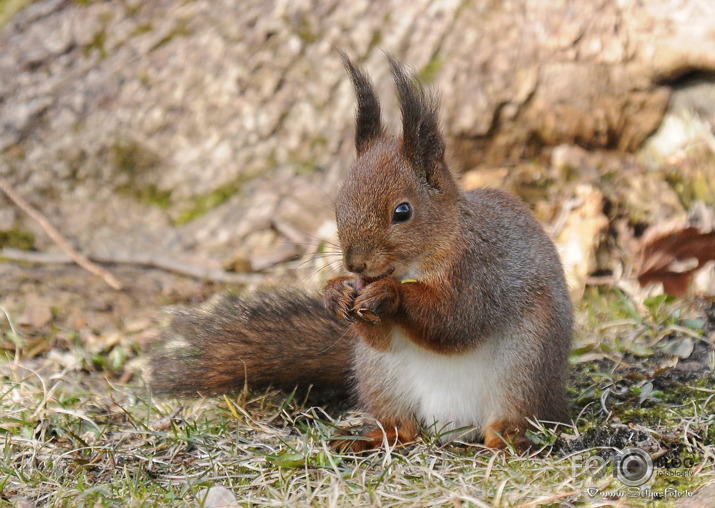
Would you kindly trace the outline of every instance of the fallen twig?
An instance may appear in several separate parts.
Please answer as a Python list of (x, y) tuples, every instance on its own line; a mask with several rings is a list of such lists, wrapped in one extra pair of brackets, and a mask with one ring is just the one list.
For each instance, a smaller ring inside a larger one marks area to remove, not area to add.
[[(109, 264), (118, 264), (133, 265), (159, 269), (202, 280), (242, 285), (271, 282), (272, 278), (261, 274), (237, 273), (227, 272), (223, 270), (193, 265), (178, 260), (150, 254), (114, 254), (112, 255), (90, 255), (91, 259), (98, 263)], [(37, 264), (65, 264), (72, 263), (72, 259), (65, 254), (30, 251), (8, 248), (0, 249), (0, 258), (13, 261)]]
[(122, 284), (110, 273), (74, 249), (69, 243), (46, 218), (13, 190), (9, 183), (0, 177), (0, 189), (22, 210), (38, 223), (45, 230), (48, 235), (69, 257), (72, 261), (84, 269), (95, 275), (100, 277), (109, 285), (113, 288), (118, 290), (122, 289)]

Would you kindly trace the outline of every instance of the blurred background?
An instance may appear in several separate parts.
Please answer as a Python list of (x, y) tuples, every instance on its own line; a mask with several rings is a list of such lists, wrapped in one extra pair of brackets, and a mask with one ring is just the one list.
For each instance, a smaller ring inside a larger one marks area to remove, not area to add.
[[(0, 295), (0, 301), (30, 332), (52, 324), (83, 334), (148, 327), (161, 305), (199, 301), (218, 289), (210, 280), (238, 283), (238, 287), (290, 283), (317, 290), (328, 275), (336, 235), (331, 201), (353, 157), (353, 94), (335, 49), (347, 51), (369, 71), (381, 96), (388, 125), (398, 134), (399, 115), (383, 51), (408, 64), (424, 82), (441, 90), (443, 126), (452, 167), (467, 188), (493, 185), (523, 197), (558, 244), (576, 301), (593, 289), (617, 288), (638, 308), (655, 293), (703, 297), (715, 294), (715, 242), (712, 231), (715, 190), (715, 5), (707, 0), (491, 1), (230, 1), (186, 0), (124, 1), (0, 0), (0, 179), (46, 218), (79, 252), (105, 263), (125, 287), (120, 293), (71, 265), (42, 226), (0, 191)], [(181, 277), (158, 267), (187, 269), (199, 277)]]

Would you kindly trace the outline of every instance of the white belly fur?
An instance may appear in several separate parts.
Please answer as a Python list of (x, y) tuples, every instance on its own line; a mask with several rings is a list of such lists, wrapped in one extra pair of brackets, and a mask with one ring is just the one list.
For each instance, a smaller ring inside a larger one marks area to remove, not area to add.
[[(482, 428), (484, 424), (499, 416), (501, 393), (498, 376), (495, 340), (489, 341), (473, 351), (453, 356), (440, 355), (422, 348), (405, 338), (397, 331), (393, 331), (391, 347), (383, 356), (388, 372), (394, 372), (396, 384), (394, 395), (413, 410), (420, 421), (430, 432), (441, 434), (446, 431), (466, 427)], [(454, 432), (443, 436), (443, 441), (464, 437), (471, 438), (473, 434), (464, 436), (462, 432)]]

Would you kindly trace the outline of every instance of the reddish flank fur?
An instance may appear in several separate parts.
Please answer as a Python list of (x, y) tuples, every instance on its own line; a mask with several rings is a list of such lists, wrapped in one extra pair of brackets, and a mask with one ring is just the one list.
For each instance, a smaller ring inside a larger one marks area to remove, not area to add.
[(561, 265), (554, 246), (525, 206), (513, 197), (492, 188), (462, 193), (444, 159), (445, 148), (438, 121), (438, 99), (388, 56), (404, 121), (400, 138), (385, 134), (379, 101), (368, 77), (343, 55), (358, 101), (355, 141), (357, 156), (336, 199), (336, 216), (345, 269), (350, 273), (331, 280), (324, 286), (324, 309), (317, 309), (317, 300), (303, 295), (263, 295), (253, 302), (224, 298), (223, 303), (178, 316), (161, 339), (152, 360), (152, 386), (167, 393), (216, 392), (246, 384), (283, 386), (315, 384), (350, 388), (361, 406), (379, 421), (381, 428), (370, 429), (358, 440), (337, 442), (338, 446), (358, 451), (379, 447), (384, 442), (409, 442), (418, 436), (418, 424), (447, 440), (455, 438), (482, 439), (487, 447), (512, 446), (521, 452), (531, 445), (524, 435), (530, 421), (565, 422), (569, 419), (565, 385), (572, 330), (572, 311)]

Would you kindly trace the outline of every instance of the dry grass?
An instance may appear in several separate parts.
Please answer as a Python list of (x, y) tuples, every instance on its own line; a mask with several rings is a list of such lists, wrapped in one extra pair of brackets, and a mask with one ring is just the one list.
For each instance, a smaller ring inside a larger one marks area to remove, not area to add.
[[(426, 436), (411, 446), (396, 448), (387, 442), (387, 449), (363, 457), (336, 453), (328, 443), (336, 428), (363, 422), (361, 414), (332, 414), (280, 393), (248, 393), (206, 400), (154, 400), (138, 376), (124, 384), (118, 378), (137, 367), (130, 362), (107, 368), (108, 363), (76, 341), (62, 350), (54, 349), (27, 359), (21, 337), (7, 326), (1, 329), (6, 340), (21, 343), (0, 367), (3, 381), (0, 393), (0, 435), (4, 443), (0, 469), (0, 506), (28, 503), (45, 506), (196, 506), (199, 491), (218, 484), (229, 488), (240, 506), (435, 506), (651, 505), (647, 498), (618, 499), (589, 494), (589, 489), (626, 492), (610, 470), (599, 479), (583, 470), (590, 456), (608, 456), (613, 450), (635, 445), (655, 456), (688, 458), (687, 466), (657, 469), (660, 473), (675, 472), (680, 476), (657, 476), (648, 484), (654, 493), (694, 493), (703, 486), (715, 482), (715, 431), (713, 377), (714, 365), (705, 365), (696, 378), (668, 376), (672, 390), (646, 386), (661, 359), (655, 351), (637, 367), (622, 367), (637, 363), (629, 350), (636, 344), (658, 350), (657, 336), (670, 327), (669, 335), (684, 323), (669, 306), (656, 316), (619, 319), (618, 312), (626, 312), (612, 295), (588, 307), (597, 316), (579, 315), (585, 328), (591, 318), (610, 319), (598, 333), (609, 340), (583, 347), (588, 334), (582, 329), (580, 347), (574, 356), (575, 372), (572, 395), (576, 422), (572, 428), (535, 433), (542, 444), (541, 452), (528, 457), (493, 451), (474, 444), (458, 443), (443, 445)], [(697, 343), (710, 344), (701, 331), (686, 328)], [(670, 507), (673, 497), (655, 504)], [(617, 337), (632, 337), (622, 344), (614, 342)]]

